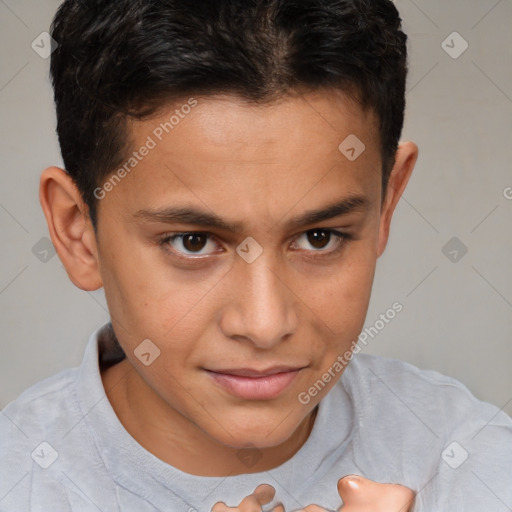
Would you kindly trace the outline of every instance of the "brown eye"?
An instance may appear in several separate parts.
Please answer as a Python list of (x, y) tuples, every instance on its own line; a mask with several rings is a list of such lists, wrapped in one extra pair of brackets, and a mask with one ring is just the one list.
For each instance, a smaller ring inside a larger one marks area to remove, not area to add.
[(324, 230), (313, 230), (306, 233), (308, 241), (311, 245), (313, 247), (317, 249), (324, 249), (328, 244), (331, 238), (331, 233)]
[(175, 252), (183, 256), (208, 256), (216, 253), (215, 249), (218, 249), (218, 244), (213, 240), (209, 234), (198, 232), (190, 232), (188, 233), (183, 233), (167, 235), (161, 239), (160, 244), (164, 246), (169, 246)]
[(199, 251), (204, 248), (207, 242), (207, 236), (203, 234), (197, 233), (190, 233), (182, 236), (182, 243), (184, 248), (188, 251), (192, 252)]
[(307, 257), (322, 257), (336, 254), (341, 251), (346, 243), (353, 238), (351, 235), (332, 229), (323, 229), (317, 228), (306, 231), (299, 236), (293, 244), (293, 248), (302, 250), (312, 255)]

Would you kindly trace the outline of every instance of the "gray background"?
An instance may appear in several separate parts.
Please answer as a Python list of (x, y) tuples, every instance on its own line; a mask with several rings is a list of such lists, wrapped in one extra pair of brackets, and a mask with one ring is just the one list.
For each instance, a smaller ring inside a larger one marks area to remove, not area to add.
[[(414, 175), (397, 210), (387, 251), (379, 262), (367, 323), (369, 327), (397, 300), (405, 308), (371, 340), (364, 351), (402, 359), (423, 368), (434, 369), (463, 381), (477, 397), (496, 404), (512, 414), (512, 229), (512, 148), (512, 1), (492, 0), (396, 1), (409, 36), (410, 66), (407, 115), (403, 139), (413, 140), (420, 146), (420, 156)], [(72, 286), (57, 256), (44, 252), (48, 232), (38, 199), (39, 174), (47, 165), (62, 165), (58, 148), (48, 68), (49, 63), (31, 48), (31, 42), (47, 29), (60, 1), (0, 0), (0, 148), (2, 171), (0, 175), (0, 310), (2, 330), (0, 361), (0, 407), (4, 406), (30, 385), (62, 369), (79, 364), (90, 333), (109, 319), (102, 292), (86, 293)], [(452, 32), (457, 31), (470, 46), (456, 59), (443, 48), (455, 55), (464, 47)], [(451, 238), (457, 237), (456, 245), (442, 250)], [(469, 250), (462, 258), (461, 243)]]

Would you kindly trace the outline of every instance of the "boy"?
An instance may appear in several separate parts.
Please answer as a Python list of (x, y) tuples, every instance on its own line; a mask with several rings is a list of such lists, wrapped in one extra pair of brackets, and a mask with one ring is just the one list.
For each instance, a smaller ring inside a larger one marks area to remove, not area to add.
[[(285, 511), (300, 510), (357, 509), (352, 491), (359, 486), (380, 497), (375, 510), (390, 510), (385, 482), (415, 493), (414, 505), (405, 491), (393, 510), (512, 510), (512, 420), (495, 407), (478, 401), (457, 381), (404, 363), (355, 353), (369, 302), (376, 261), (386, 247), (392, 214), (413, 170), (418, 150), (412, 142), (398, 144), (403, 124), (406, 70), (406, 41), (395, 6), (388, 0), (288, 0), (191, 2), (135, 0), (66, 0), (56, 15), (51, 35), (59, 43), (51, 62), (61, 148), (66, 169), (47, 168), (41, 176), (40, 197), (54, 246), (73, 284), (84, 290), (105, 289), (111, 322), (91, 335), (82, 365), (39, 383), (10, 404), (1, 414), (0, 510), (30, 511), (110, 510), (257, 510), (281, 503)], [(341, 480), (345, 475), (359, 475), (369, 480)], [(389, 310), (397, 314), (402, 306), (395, 302)]]

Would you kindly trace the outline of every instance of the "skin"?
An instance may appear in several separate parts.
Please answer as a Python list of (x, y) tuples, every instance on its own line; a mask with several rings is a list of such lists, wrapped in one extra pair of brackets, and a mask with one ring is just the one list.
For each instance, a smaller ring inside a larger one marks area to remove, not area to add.
[[(386, 247), (392, 214), (414, 167), (418, 151), (415, 143), (400, 144), (384, 203), (381, 199), (381, 159), (375, 117), (335, 91), (317, 91), (289, 97), (267, 106), (255, 106), (231, 96), (197, 97), (198, 104), (128, 175), (98, 202), (98, 234), (94, 233), (87, 210), (71, 178), (61, 169), (52, 166), (41, 173), (40, 198), (54, 246), (73, 284), (88, 291), (104, 287), (113, 326), (127, 358), (101, 374), (107, 396), (120, 421), (136, 441), (160, 459), (192, 475), (223, 476), (270, 470), (292, 457), (306, 441), (313, 425), (316, 405), (335, 384), (341, 372), (305, 405), (297, 400), (352, 344), (364, 325), (377, 260)], [(266, 400), (245, 400), (233, 396), (217, 385), (206, 370), (240, 367), (263, 368), (283, 364), (301, 367), (292, 384), (278, 397)], [(199, 225), (150, 221), (136, 216), (138, 211), (178, 205), (193, 206), (243, 226), (239, 233)], [(320, 209), (351, 196), (361, 196), (368, 204), (364, 209), (312, 224), (289, 228), (290, 220), (310, 210)], [(152, 119), (128, 123), (133, 151), (141, 147), (159, 124), (169, 119), (177, 105), (173, 105)], [(337, 148), (349, 134), (355, 134), (367, 147), (352, 163)], [(133, 353), (144, 339), (150, 339), (160, 350), (160, 356), (147, 367)], [(264, 251), (253, 263), (247, 263), (235, 250), (248, 237), (255, 239)], [(209, 233), (195, 249), (179, 239), (160, 244), (165, 235), (192, 232)], [(354, 238), (339, 244), (334, 234), (319, 242), (306, 233), (316, 228), (341, 230)], [(240, 455), (257, 450), (258, 461), (249, 468)]]
[[(386, 484), (378, 483), (356, 475), (350, 475), (338, 480), (338, 492), (343, 502), (343, 506), (338, 509), (347, 512), (408, 512), (414, 501), (415, 495), (409, 488), (395, 484)], [(237, 508), (229, 507), (220, 501), (212, 508), (212, 512), (259, 512), (264, 505), (271, 503), (275, 495), (275, 490), (271, 485), (263, 484), (256, 488), (252, 494), (244, 499)], [(310, 505), (298, 512), (326, 512), (324, 508), (317, 505)], [(272, 512), (284, 512), (284, 508), (280, 503), (272, 508)]]

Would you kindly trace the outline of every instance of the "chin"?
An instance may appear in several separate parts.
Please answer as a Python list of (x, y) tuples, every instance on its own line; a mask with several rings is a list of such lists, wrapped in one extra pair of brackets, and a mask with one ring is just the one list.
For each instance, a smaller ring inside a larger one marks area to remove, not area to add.
[(253, 414), (242, 413), (242, 415), (236, 418), (232, 418), (228, 421), (224, 421), (223, 425), (230, 425), (226, 430), (216, 424), (214, 436), (219, 442), (234, 449), (253, 448), (263, 449), (275, 447), (289, 440), (303, 421), (303, 417), (296, 417), (288, 412), (285, 412), (281, 409), (274, 414), (266, 416), (260, 412), (257, 411)]
[(294, 432), (290, 432), (288, 436), (281, 436), (277, 438), (270, 437), (254, 434), (255, 435), (239, 436), (236, 438), (226, 437), (219, 441), (227, 447), (237, 450), (250, 449), (259, 450), (272, 449), (286, 442)]

